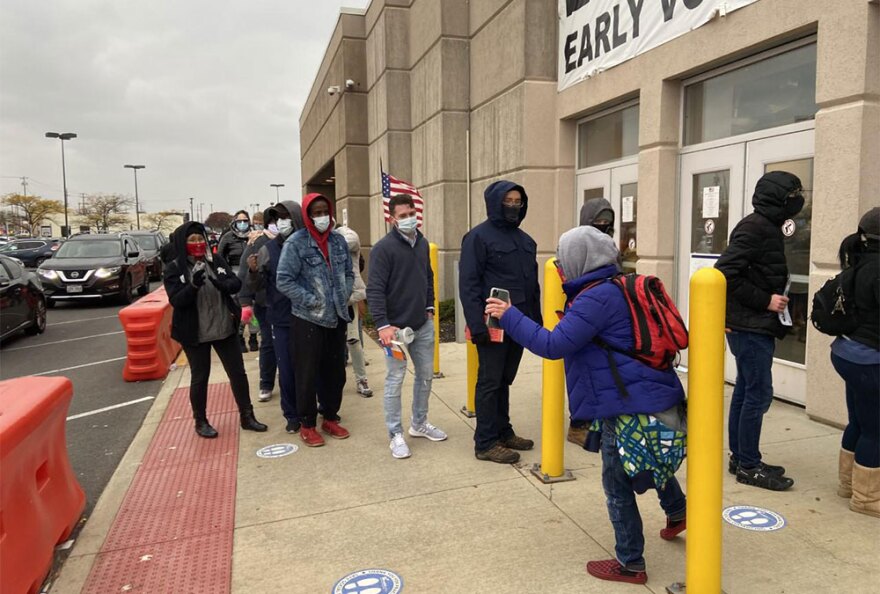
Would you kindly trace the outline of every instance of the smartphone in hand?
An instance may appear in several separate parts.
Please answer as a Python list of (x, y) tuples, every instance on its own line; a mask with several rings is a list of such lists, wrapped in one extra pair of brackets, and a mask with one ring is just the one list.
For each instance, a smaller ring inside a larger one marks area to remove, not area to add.
[[(490, 289), (490, 297), (495, 298), (510, 303), (510, 295), (508, 290), (494, 287)], [(490, 335), (492, 334), (492, 330), (501, 330), (500, 320), (489, 315), (485, 323), (490, 330)], [(503, 341), (503, 334), (501, 339)]]

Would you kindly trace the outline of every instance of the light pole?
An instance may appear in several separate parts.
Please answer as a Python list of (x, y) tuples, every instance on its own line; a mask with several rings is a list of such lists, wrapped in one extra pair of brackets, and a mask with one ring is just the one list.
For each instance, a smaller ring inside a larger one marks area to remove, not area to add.
[(204, 222), (203, 211), (204, 203), (199, 203), (199, 222)]
[(65, 228), (62, 234), (66, 238), (70, 233), (68, 217), (68, 196), (66, 184), (66, 170), (64, 150), (64, 141), (76, 138), (78, 134), (74, 133), (65, 133), (47, 132), (44, 137), (51, 138), (58, 138), (61, 142), (62, 168), (63, 181), (64, 203), (64, 214)]
[(194, 198), (190, 196), (189, 200), (190, 204), (190, 220), (194, 221), (194, 215), (193, 204)]
[(269, 183), (270, 187), (274, 187), (276, 190), (276, 203), (280, 202), (279, 192), (279, 188), (285, 186), (285, 184), (281, 184), (273, 183), (274, 184), (270, 184)]
[(129, 168), (133, 170), (134, 174), (135, 192), (136, 204), (136, 219), (137, 229), (140, 230), (139, 213), (139, 202), (137, 180), (137, 170), (146, 168), (144, 165), (136, 165), (126, 164), (123, 168)]

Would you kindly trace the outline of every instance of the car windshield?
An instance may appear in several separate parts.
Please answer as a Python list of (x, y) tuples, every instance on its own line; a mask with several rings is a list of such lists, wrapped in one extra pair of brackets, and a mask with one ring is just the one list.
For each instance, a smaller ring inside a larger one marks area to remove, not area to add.
[(138, 235), (134, 237), (138, 245), (142, 248), (148, 250), (158, 250), (157, 240), (155, 236), (149, 235)]
[(68, 241), (63, 244), (55, 254), (54, 258), (103, 258), (121, 256), (122, 254), (120, 241), (115, 240), (82, 240), (78, 241)]

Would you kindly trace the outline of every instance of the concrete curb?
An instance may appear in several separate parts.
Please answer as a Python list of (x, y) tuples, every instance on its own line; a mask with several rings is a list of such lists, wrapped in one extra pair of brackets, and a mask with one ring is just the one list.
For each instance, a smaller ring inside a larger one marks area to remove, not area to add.
[(188, 367), (182, 366), (175, 369), (168, 374), (141, 426), (96, 504), (92, 513), (77, 537), (73, 550), (64, 563), (55, 581), (49, 585), (48, 592), (55, 594), (72, 594), (81, 592), (97, 556), (127, 493), (133, 479), (142, 462), (172, 395), (188, 372)]

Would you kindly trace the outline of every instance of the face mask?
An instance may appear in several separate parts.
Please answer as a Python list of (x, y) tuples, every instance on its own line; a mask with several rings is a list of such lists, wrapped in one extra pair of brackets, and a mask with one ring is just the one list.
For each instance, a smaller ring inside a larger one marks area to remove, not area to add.
[(521, 206), (512, 206), (502, 205), (503, 215), (505, 221), (509, 223), (518, 223), (520, 219), (520, 214)]
[(792, 217), (799, 213), (802, 209), (804, 207), (805, 201), (803, 194), (799, 193), (795, 195), (787, 198), (784, 208), (785, 215), (788, 217)]
[(608, 235), (613, 237), (614, 232), (612, 224), (608, 223), (604, 223), (600, 224), (594, 224), (593, 227)]
[(248, 230), (250, 226), (248, 222), (243, 220), (240, 220), (235, 222), (235, 229), (241, 232), (244, 232)]
[(330, 219), (329, 215), (318, 217), (313, 217), (313, 221), (315, 226), (319, 233), (324, 233), (329, 227), (330, 223)]
[(285, 234), (289, 233), (292, 229), (292, 221), (289, 219), (280, 219), (276, 222), (278, 233)]
[(188, 255), (194, 258), (202, 258), (206, 255), (207, 245), (205, 242), (201, 242), (197, 243), (186, 243), (186, 250)]
[(274, 234), (278, 234), (279, 231), (277, 225), (274, 223), (270, 223), (267, 228), (269, 232), (270, 232)]
[(418, 222), (417, 217), (415, 216), (397, 220), (397, 225), (401, 232), (406, 234), (411, 235), (415, 232), (418, 226)]

